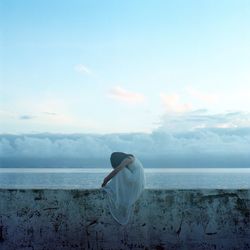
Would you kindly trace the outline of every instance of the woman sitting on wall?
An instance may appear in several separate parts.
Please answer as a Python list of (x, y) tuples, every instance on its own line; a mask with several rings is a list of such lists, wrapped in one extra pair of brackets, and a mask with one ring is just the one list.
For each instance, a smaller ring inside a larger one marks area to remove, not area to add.
[(145, 178), (144, 169), (142, 163), (134, 155), (121, 152), (113, 152), (110, 158), (111, 164), (114, 169), (104, 180), (102, 184), (102, 189), (106, 192), (109, 206), (110, 212), (113, 217), (119, 224), (124, 225), (128, 223), (133, 206), (140, 196), (145, 187)]

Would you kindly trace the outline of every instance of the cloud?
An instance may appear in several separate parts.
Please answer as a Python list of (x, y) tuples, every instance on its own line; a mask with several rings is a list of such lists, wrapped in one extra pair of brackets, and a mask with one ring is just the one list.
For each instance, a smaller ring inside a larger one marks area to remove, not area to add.
[[(38, 158), (50, 159), (57, 157), (49, 166), (53, 167), (63, 164), (63, 159), (67, 158), (71, 159), (68, 163), (68, 167), (72, 167), (79, 158), (83, 164), (87, 158), (92, 160), (104, 159), (102, 162), (104, 165), (109, 162), (109, 156), (114, 151), (121, 151), (133, 153), (143, 160), (148, 167), (188, 167), (207, 167), (211, 166), (220, 167), (241, 167), (245, 166), (250, 167), (250, 127), (238, 127), (222, 128), (210, 126), (187, 131), (173, 131), (157, 129), (151, 133), (103, 134), (105, 135), (91, 134), (51, 134), (47, 133), (41, 134), (7, 135), (0, 135), (0, 153), (1, 159), (8, 157), (11, 159), (18, 157), (29, 158), (34, 161), (31, 163), (35, 166)], [(204, 115), (198, 119), (194, 115), (190, 121), (225, 121), (229, 117), (242, 117), (242, 113), (229, 113), (222, 115), (206, 116)]]
[(35, 116), (27, 115), (23, 115), (19, 116), (19, 119), (24, 120), (29, 120), (35, 118)]
[(16, 113), (12, 112), (4, 111), (0, 111), (0, 117), (4, 119), (8, 119), (29, 120), (36, 119), (37, 122), (40, 122), (44, 124), (46, 123), (49, 124), (73, 124), (76, 122), (74, 118), (71, 115), (67, 114), (61, 114), (53, 112), (35, 112), (34, 110), (35, 115), (29, 115)]
[(139, 93), (131, 92), (119, 86), (114, 86), (110, 91), (108, 95), (109, 97), (122, 101), (133, 104), (143, 102), (145, 99), (144, 95)]
[(20, 114), (16, 112), (13, 112), (5, 110), (0, 110), (0, 118), (5, 119), (13, 119), (17, 120), (15, 119), (24, 120), (30, 120), (36, 118), (36, 116), (32, 115)]
[(246, 127), (250, 127), (250, 113), (244, 112), (230, 112), (215, 114), (211, 114), (205, 109), (201, 109), (199, 110), (190, 111), (183, 113), (166, 113), (162, 116), (161, 120), (161, 124), (158, 130), (165, 131), (171, 131), (175, 132), (182, 131), (191, 131), (200, 128), (229, 128)]
[(171, 112), (179, 113), (186, 112), (190, 110), (191, 110), (192, 106), (190, 103), (181, 103), (180, 98), (181, 97), (177, 94), (169, 94), (169, 95), (162, 93), (160, 93), (160, 97), (161, 97), (166, 113), (167, 112), (173, 113)]
[[(0, 134), (0, 163), (2, 167), (6, 164), (5, 158), (12, 160), (21, 158), (30, 159), (30, 166), (45, 166), (36, 159), (45, 158), (49, 167), (62, 166), (65, 158), (70, 159), (67, 166), (72, 167), (78, 161), (79, 165), (85, 161), (85, 166), (89, 166), (87, 159), (92, 159), (96, 160), (95, 164), (100, 159), (104, 159), (98, 166), (104, 165), (109, 162), (109, 155), (114, 151), (121, 151), (133, 153), (143, 160), (148, 167), (207, 167), (211, 166), (222, 167), (250, 167), (250, 113), (239, 111), (229, 111), (222, 113), (211, 113), (206, 109), (189, 110), (192, 108), (186, 104), (181, 102), (179, 96), (173, 95), (167, 97), (168, 111), (161, 118), (161, 122), (156, 130), (149, 133), (103, 134), (51, 134), (47, 133), (39, 134), (28, 134), (16, 135)], [(67, 110), (67, 106), (60, 102), (53, 100), (53, 102), (45, 101), (36, 114), (36, 121), (40, 119), (44, 124), (53, 122), (58, 130), (60, 124), (68, 123), (71, 127), (78, 122), (71, 117), (60, 115), (62, 110)], [(112, 93), (124, 101), (135, 102), (133, 98), (138, 99), (138, 94), (127, 91), (120, 87)], [(19, 116), (5, 111), (0, 111), (0, 114), (5, 116), (16, 115), (15, 118)], [(16, 167), (21, 162), (16, 160)], [(57, 158), (53, 162), (48, 159)], [(13, 166), (11, 161), (8, 166)], [(27, 166), (25, 162), (22, 166)]]
[(82, 64), (78, 64), (74, 66), (74, 70), (77, 72), (84, 74), (88, 74), (86, 75), (92, 74), (92, 71), (86, 66)]

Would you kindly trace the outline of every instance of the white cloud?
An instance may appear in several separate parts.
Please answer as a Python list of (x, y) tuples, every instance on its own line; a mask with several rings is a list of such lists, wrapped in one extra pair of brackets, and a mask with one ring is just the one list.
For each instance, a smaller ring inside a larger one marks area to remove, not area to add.
[(92, 71), (86, 66), (82, 64), (78, 64), (74, 66), (74, 70), (77, 72), (85, 74), (92, 74)]
[(139, 93), (131, 92), (119, 86), (114, 86), (110, 91), (108, 95), (109, 97), (122, 101), (133, 104), (138, 103), (140, 103), (144, 101), (145, 99), (144, 95)]
[[(227, 156), (234, 155), (238, 156), (240, 161), (242, 155), (249, 156), (250, 148), (250, 126), (246, 128), (241, 127), (235, 128), (221, 128), (213, 127), (196, 129), (191, 131), (185, 131), (173, 132), (160, 129), (156, 130), (149, 134), (145, 133), (115, 134), (96, 135), (92, 134), (34, 134), (26, 135), (0, 135), (0, 142), (1, 156), (16, 157), (64, 157), (87, 158), (97, 159), (104, 158), (109, 159), (109, 155), (114, 151), (121, 151), (134, 153), (140, 157), (147, 159), (158, 159), (159, 157), (172, 158), (176, 160), (184, 155), (184, 161), (186, 157), (202, 158), (205, 166), (208, 154), (212, 157), (224, 157), (227, 162)], [(210, 118), (220, 120), (220, 117), (214, 117)], [(248, 161), (250, 166), (250, 157)]]
[(190, 110), (191, 110), (192, 106), (190, 103), (182, 103), (180, 99), (180, 95), (176, 94), (168, 94), (168, 95), (164, 93), (160, 93), (160, 96), (164, 106), (165, 111), (171, 113), (181, 113), (186, 112)]

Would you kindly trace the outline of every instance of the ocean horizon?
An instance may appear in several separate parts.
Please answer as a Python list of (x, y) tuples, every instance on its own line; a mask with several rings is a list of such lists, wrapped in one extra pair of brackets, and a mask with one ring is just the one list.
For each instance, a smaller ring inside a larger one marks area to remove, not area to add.
[[(206, 188), (225, 189), (250, 189), (250, 168), (145, 168), (146, 188), (169, 189), (202, 189)], [(101, 188), (101, 183), (107, 174), (112, 171), (112, 168), (0, 168), (0, 188), (63, 188), (75, 188), (90, 189)]]

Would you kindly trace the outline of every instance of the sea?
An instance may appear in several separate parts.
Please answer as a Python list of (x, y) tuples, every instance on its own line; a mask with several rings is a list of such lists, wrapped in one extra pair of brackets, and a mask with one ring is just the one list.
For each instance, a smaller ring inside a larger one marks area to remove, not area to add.
[[(250, 168), (145, 168), (146, 188), (151, 189), (250, 189)], [(106, 168), (0, 168), (0, 188), (16, 189), (17, 188), (34, 188), (57, 189), (96, 189), (101, 188), (102, 180), (113, 170)]]

